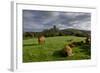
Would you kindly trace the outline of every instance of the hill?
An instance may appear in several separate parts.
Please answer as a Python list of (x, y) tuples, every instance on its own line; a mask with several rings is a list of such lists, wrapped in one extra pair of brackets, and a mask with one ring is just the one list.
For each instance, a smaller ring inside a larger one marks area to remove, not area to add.
[(23, 33), (23, 37), (37, 37), (41, 35), (44, 35), (46, 37), (61, 36), (66, 36), (70, 35), (73, 36), (84, 37), (91, 36), (91, 31), (86, 30), (72, 29), (64, 29), (62, 30), (56, 29), (56, 26), (55, 28), (47, 29), (40, 32), (25, 32)]

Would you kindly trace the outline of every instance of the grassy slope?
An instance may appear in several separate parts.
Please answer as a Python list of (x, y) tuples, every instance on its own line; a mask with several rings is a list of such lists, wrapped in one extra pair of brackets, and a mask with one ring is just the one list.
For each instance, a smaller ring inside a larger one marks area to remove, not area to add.
[(36, 38), (24, 40), (23, 43), (23, 62), (32, 62), (47, 61), (52, 61), (56, 60), (54, 61), (61, 60), (76, 60), (85, 59), (89, 59), (90, 57), (90, 53), (89, 55), (90, 49), (89, 47), (82, 46), (78, 46), (74, 48), (73, 49), (74, 56), (71, 57), (67, 57), (61, 56), (60, 50), (64, 47), (64, 45), (69, 43), (71, 42), (67, 40), (73, 39), (75, 41), (80, 41), (85, 39), (82, 37), (68, 36), (58, 36), (56, 37), (50, 37), (46, 38), (46, 43), (43, 45), (39, 45), (37, 40)]

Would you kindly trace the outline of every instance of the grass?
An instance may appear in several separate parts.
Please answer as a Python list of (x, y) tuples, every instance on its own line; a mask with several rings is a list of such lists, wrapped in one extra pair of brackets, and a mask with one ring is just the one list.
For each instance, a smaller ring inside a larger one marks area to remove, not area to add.
[(73, 48), (73, 53), (74, 55), (70, 57), (63, 56), (61, 52), (61, 51), (65, 44), (69, 44), (71, 42), (68, 40), (72, 39), (74, 41), (78, 42), (84, 40), (84, 37), (67, 36), (58, 36), (56, 37), (48, 37), (47, 36), (46, 41), (44, 45), (39, 45), (37, 39), (38, 38), (34, 38), (23, 40), (23, 62), (34, 62), (49, 61), (54, 61), (69, 60), (77, 60), (90, 59), (91, 55), (90, 57), (90, 46), (88, 45), (80, 45)]

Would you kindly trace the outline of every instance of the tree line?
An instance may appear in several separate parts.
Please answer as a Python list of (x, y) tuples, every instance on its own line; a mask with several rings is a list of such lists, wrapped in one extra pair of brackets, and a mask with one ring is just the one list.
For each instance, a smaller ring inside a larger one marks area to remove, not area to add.
[(91, 32), (89, 31), (83, 30), (73, 29), (69, 29), (59, 30), (54, 24), (53, 28), (49, 29), (46, 29), (40, 32), (24, 32), (23, 34), (23, 38), (27, 38), (38, 37), (41, 35), (45, 35), (43, 36), (48, 37), (60, 36), (64, 36), (71, 35), (81, 37), (85, 37), (90, 36)]

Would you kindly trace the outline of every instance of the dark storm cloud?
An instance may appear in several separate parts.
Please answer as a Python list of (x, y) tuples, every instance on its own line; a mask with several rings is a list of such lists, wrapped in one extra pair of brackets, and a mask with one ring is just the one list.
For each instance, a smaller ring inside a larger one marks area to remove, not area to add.
[(48, 29), (53, 27), (53, 25), (55, 25), (60, 29), (74, 28), (79, 29), (86, 30), (90, 30), (91, 24), (91, 14), (89, 13), (75, 12), (62, 12), (48, 11), (43, 11), (29, 10), (23, 10), (23, 21), (24, 31), (42, 31), (44, 29)]

